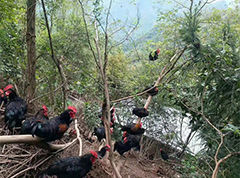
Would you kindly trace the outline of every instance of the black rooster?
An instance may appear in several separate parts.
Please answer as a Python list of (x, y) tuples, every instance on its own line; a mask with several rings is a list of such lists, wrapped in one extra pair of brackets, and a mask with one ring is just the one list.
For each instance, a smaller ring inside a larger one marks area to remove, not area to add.
[(53, 141), (59, 139), (61, 139), (63, 135), (67, 130), (75, 115), (77, 111), (75, 107), (73, 106), (68, 106), (68, 110), (65, 111), (58, 116), (47, 121), (43, 123), (38, 123), (34, 126), (32, 130), (32, 134), (33, 136), (35, 135), (45, 139), (45, 141)]
[(45, 123), (48, 119), (49, 121), (48, 114), (48, 109), (44, 104), (42, 107), (36, 114), (33, 118), (25, 120), (22, 124), (21, 129), (21, 134), (31, 134), (34, 127), (36, 125), (39, 123)]
[(169, 158), (169, 157), (161, 148), (160, 150), (162, 159), (164, 160), (168, 160)]
[(114, 151), (116, 151), (121, 155), (122, 155), (126, 152), (130, 150), (131, 150), (132, 146), (131, 148), (131, 143), (130, 142), (126, 142), (126, 143), (122, 140), (118, 141), (116, 141), (114, 145)]
[[(114, 127), (114, 123), (116, 119), (114, 116), (115, 116), (115, 108), (112, 108), (110, 111), (111, 120), (110, 125), (110, 127)], [(99, 117), (100, 119), (101, 117), (102, 122), (100, 123), (104, 126), (103, 118), (102, 115), (98, 115)], [(107, 112), (106, 114), (106, 119), (107, 117)]]
[[(148, 94), (152, 96), (154, 96), (158, 94), (158, 88), (156, 86), (153, 88), (152, 88), (153, 86), (149, 87), (148, 87), (142, 91), (150, 90), (148, 91), (147, 92)], [(149, 90), (151, 88), (153, 89)]]
[[(106, 138), (105, 129), (105, 127), (104, 126), (97, 128), (98, 127), (94, 127), (93, 135), (96, 135), (98, 139), (98, 140), (100, 143), (102, 139)], [(111, 134), (113, 131), (112, 127), (110, 130)]]
[(9, 101), (5, 108), (5, 110), (4, 119), (7, 127), (11, 130), (15, 127), (20, 127), (22, 123), (23, 120), (25, 120), (25, 115), (27, 111), (27, 104), (25, 100), (24, 100), (16, 94), (16, 92), (11, 88), (7, 90), (6, 91), (6, 95), (9, 96)]
[(159, 56), (160, 50), (158, 49), (153, 53), (155, 54), (151, 54), (154, 52), (150, 52), (149, 55), (149, 60), (153, 61), (158, 59), (158, 54)]
[(92, 164), (95, 162), (98, 157), (102, 159), (105, 155), (107, 153), (105, 152), (110, 150), (110, 146), (108, 145), (107, 145), (101, 149), (102, 150), (96, 152), (91, 150), (89, 154), (82, 155), (81, 157), (72, 157), (64, 158), (56, 162), (47, 169), (41, 172), (39, 176), (37, 177), (42, 178), (43, 178), (48, 175), (51, 176), (55, 175), (59, 178), (81, 178), (85, 176), (91, 169), (92, 168)]
[(128, 124), (124, 126), (122, 126), (121, 130), (124, 131), (125, 131), (130, 134), (135, 135), (142, 135), (145, 131), (144, 127), (143, 129), (142, 127), (142, 123), (140, 122), (139, 124), (135, 124), (135, 123)]
[(146, 108), (139, 108), (137, 107), (133, 109), (132, 113), (141, 118), (144, 117), (148, 116), (149, 114), (149, 113)]
[(139, 145), (141, 137), (142, 136), (136, 135), (132, 135), (126, 132), (124, 132), (123, 135), (123, 140), (117, 141), (115, 142), (114, 147), (114, 151), (116, 151), (121, 155), (122, 155), (126, 152), (130, 150), (132, 149), (130, 148), (135, 148), (136, 150), (140, 150), (140, 143)]
[(140, 143), (139, 145), (141, 138), (141, 136), (137, 135), (135, 135), (127, 134), (125, 138), (124, 137), (124, 141), (125, 145), (128, 141), (131, 146), (131, 148), (136, 148), (136, 150), (140, 150)]

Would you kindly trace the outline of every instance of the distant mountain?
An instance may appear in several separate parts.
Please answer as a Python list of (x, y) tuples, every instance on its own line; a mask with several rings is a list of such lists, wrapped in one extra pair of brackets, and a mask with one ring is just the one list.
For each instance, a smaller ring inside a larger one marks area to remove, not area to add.
[[(126, 22), (126, 26), (128, 26), (130, 22), (136, 21), (137, 16), (139, 15), (140, 19), (139, 25), (137, 29), (131, 34), (131, 37), (139, 47), (144, 45), (140, 43), (145, 43), (149, 40), (157, 41), (162, 39), (156, 39), (158, 32), (159, 34), (158, 30), (154, 26), (161, 11), (173, 10), (176, 4), (172, 3), (167, 4), (167, 3), (163, 4), (155, 3), (156, 0), (138, 0), (132, 1), (136, 3), (129, 3), (129, 0), (120, 0), (113, 3), (111, 10), (111, 16), (116, 20), (121, 20), (122, 22)], [(212, 8), (219, 9), (224, 9), (228, 8), (230, 2), (234, 0), (217, 0), (212, 3), (205, 6), (203, 10), (211, 10)], [(124, 51), (128, 51), (134, 48), (131, 43), (124, 43)], [(125, 34), (124, 32), (120, 32), (113, 37), (118, 40), (122, 38)], [(180, 0), (179, 2), (187, 6), (191, 5), (189, 0)], [(198, 5), (205, 1), (198, 0), (200, 1), (193, 1)], [(108, 4), (108, 0), (104, 1), (106, 7)], [(128, 31), (127, 27), (126, 31)]]
[[(114, 19), (118, 19), (124, 22), (126, 21), (130, 22), (136, 19), (138, 15), (140, 17), (140, 21), (139, 26), (135, 31), (133, 35), (133, 39), (134, 38), (140, 35), (150, 32), (156, 22), (157, 19), (160, 12), (160, 11), (164, 11), (173, 9), (176, 4), (174, 3), (166, 3), (162, 4), (156, 3), (155, 4), (156, 0), (138, 0), (132, 1), (135, 3), (130, 3), (129, 0), (120, 0), (113, 3), (112, 6), (111, 10), (111, 14)], [(215, 2), (206, 5), (205, 9), (210, 9), (214, 8), (219, 9), (223, 9), (227, 8), (229, 3), (234, 0), (216, 0)], [(189, 6), (191, 1), (187, 0), (180, 0), (179, 3), (181, 3), (187, 6)], [(196, 4), (202, 3), (205, 1), (198, 0), (200, 1), (195, 1)], [(109, 2), (108, 1), (104, 1), (105, 5), (107, 6)]]

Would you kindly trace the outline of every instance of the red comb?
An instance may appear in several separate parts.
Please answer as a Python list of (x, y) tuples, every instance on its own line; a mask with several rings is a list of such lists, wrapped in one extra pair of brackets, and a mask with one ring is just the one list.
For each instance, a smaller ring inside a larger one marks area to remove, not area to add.
[(3, 89), (6, 91), (13, 88), (14, 87), (10, 84), (8, 85)]
[(160, 49), (157, 49), (157, 53), (159, 54), (160, 53)]
[(0, 97), (4, 97), (4, 93), (2, 89), (0, 89)]
[(68, 109), (73, 111), (75, 114), (77, 111), (77, 110), (75, 106), (68, 106)]
[(125, 132), (127, 131), (123, 132), (123, 137), (126, 137), (127, 132)]
[(98, 158), (98, 155), (95, 151), (91, 150), (90, 149), (90, 153), (96, 158)]
[(42, 109), (45, 109), (43, 110), (48, 111), (48, 107), (47, 109), (46, 105), (42, 105)]
[(110, 145), (106, 145), (106, 148), (107, 146), (109, 150), (110, 149)]
[(139, 127), (140, 129), (142, 126), (142, 122), (140, 122)]

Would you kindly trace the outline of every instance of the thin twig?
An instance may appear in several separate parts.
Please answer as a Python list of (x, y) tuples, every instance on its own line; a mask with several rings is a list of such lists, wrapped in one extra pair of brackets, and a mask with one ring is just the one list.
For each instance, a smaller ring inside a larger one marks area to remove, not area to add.
[[(28, 103), (30, 103), (43, 97), (55, 92), (59, 90), (65, 83), (62, 83), (60, 86), (55, 89), (54, 90), (42, 95), (37, 97), (33, 99)], [(66, 81), (65, 80), (65, 82), (66, 82)]]

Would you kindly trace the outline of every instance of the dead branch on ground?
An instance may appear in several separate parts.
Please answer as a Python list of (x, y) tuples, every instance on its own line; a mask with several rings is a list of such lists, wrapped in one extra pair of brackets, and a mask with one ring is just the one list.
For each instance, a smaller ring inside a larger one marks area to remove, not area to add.
[(9, 135), (5, 136), (0, 136), (0, 145), (8, 144), (21, 143), (31, 144), (37, 146), (37, 147), (45, 149), (53, 152), (61, 149), (67, 146), (72, 143), (62, 144), (52, 144), (45, 142), (44, 142), (42, 138), (35, 136), (36, 137), (32, 137), (32, 135)]

